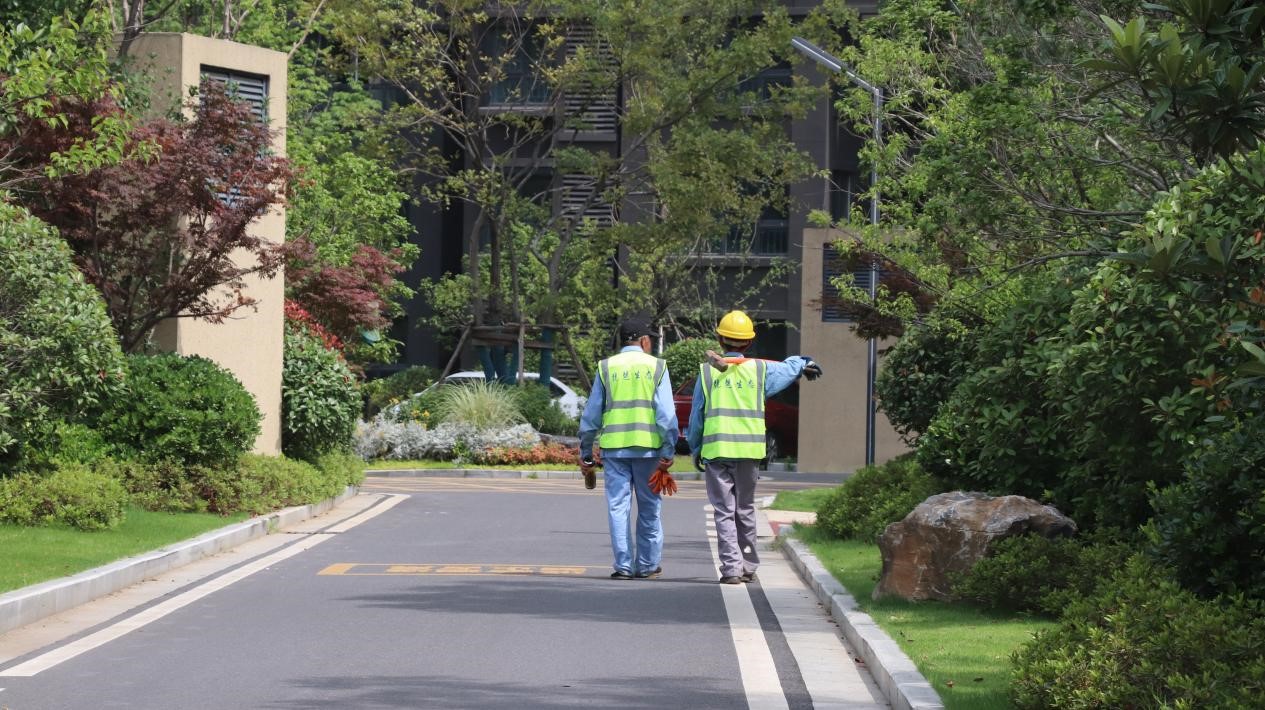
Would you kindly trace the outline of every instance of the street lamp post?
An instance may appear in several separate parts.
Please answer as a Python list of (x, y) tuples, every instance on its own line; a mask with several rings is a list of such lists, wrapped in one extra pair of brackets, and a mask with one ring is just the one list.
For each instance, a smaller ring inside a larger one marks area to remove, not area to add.
[[(841, 60), (805, 39), (794, 36), (791, 41), (793, 48), (834, 73), (844, 75), (854, 84), (870, 93), (874, 102), (873, 127), (873, 139), (876, 145), (881, 145), (882, 133), (883, 92), (881, 88), (869, 83), (857, 74)], [(871, 336), (867, 344), (866, 415), (866, 438), (865, 459), (866, 465), (873, 465), (875, 457), (876, 404), (874, 391), (877, 368), (877, 339)], [(870, 208), (870, 223), (876, 227), (879, 223), (879, 193), (877, 160), (872, 164), (871, 181), (872, 198)], [(871, 259), (868, 292), (871, 301), (875, 302), (878, 277), (877, 261)], [(828, 147), (825, 162), (828, 170), (830, 157)], [(827, 122), (829, 117), (829, 105), (827, 105)]]

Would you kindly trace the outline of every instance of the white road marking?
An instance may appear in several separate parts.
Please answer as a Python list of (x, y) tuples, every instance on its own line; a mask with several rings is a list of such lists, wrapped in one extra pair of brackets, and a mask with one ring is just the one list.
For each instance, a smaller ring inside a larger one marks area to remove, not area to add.
[[(737, 657), (744, 690), (750, 710), (785, 709), (789, 707), (764, 633), (745, 584), (733, 585), (720, 585)], [(716, 546), (711, 544), (712, 557), (718, 568), (720, 563)]]
[[(274, 564), (299, 554), (335, 537), (329, 534), (310, 536), (297, 543), (234, 570), (197, 587), (94, 633), (8, 669), (0, 671), (0, 676), (30, 677), (125, 635)], [(388, 510), (410, 496), (397, 494), (388, 494), (384, 502), (330, 528), (325, 532), (334, 533), (344, 532)]]

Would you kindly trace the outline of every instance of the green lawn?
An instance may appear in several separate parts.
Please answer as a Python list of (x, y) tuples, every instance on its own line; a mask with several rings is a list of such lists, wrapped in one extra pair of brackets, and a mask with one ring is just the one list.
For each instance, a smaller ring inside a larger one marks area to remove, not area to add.
[(1009, 614), (990, 613), (967, 605), (926, 602), (917, 603), (891, 598), (875, 601), (870, 598), (882, 568), (878, 546), (852, 541), (828, 540), (809, 527), (798, 533), (826, 567), (856, 599), (858, 603), (911, 658), (940, 695), (948, 710), (984, 710), (1010, 708), (1005, 692), (1009, 682), (1011, 652), (1030, 639), (1035, 630), (1054, 627), (1054, 622)]
[(830, 494), (837, 490), (837, 487), (829, 487), (825, 488), (813, 488), (795, 491), (782, 491), (777, 494), (770, 508), (777, 510), (799, 511), (806, 512), (816, 512), (820, 506)]
[[(511, 465), (488, 465), (469, 463), (458, 463), (451, 461), (417, 460), (379, 460), (366, 463), (366, 470), (447, 469), (509, 470), (548, 471), (578, 471), (578, 464), (533, 464)], [(676, 473), (690, 472), (696, 473), (689, 456), (676, 456), (670, 471)]]
[(244, 513), (231, 516), (186, 513), (178, 514), (148, 512), (138, 508), (129, 508), (125, 521), (111, 531), (84, 532), (68, 528), (36, 527), (0, 525), (0, 593), (97, 567), (122, 558), (154, 550), (245, 519), (250, 516)]

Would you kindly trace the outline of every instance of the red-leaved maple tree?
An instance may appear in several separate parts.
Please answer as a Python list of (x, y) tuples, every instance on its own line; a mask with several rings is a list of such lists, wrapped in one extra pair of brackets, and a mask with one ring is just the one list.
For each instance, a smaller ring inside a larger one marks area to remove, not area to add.
[[(165, 318), (184, 317), (220, 322), (240, 309), (254, 306), (257, 301), (243, 291), (247, 275), (275, 276), (284, 263), (285, 246), (257, 237), (253, 222), (283, 200), (292, 173), (287, 161), (270, 153), (270, 130), (259, 122), (249, 106), (230, 97), (218, 85), (207, 84), (191, 102), (189, 119), (154, 118), (138, 122), (130, 139), (143, 150), (121, 163), (82, 174), (33, 180), (15, 196), (40, 218), (58, 228), (73, 248), (78, 268), (102, 293), (124, 349), (133, 352), (143, 347), (155, 327)], [(33, 126), (25, 132), (21, 152), (30, 162), (70, 147), (101, 112), (122, 110), (107, 102), (66, 107), (67, 122), (60, 126)]]
[(345, 341), (354, 340), (360, 331), (382, 330), (390, 326), (389, 312), (391, 308), (390, 292), (396, 283), (396, 275), (405, 269), (398, 262), (398, 255), (385, 253), (369, 245), (359, 245), (347, 264), (331, 264), (321, 260), (313, 243), (306, 239), (298, 239), (289, 244), (287, 270), (287, 286), (290, 298), (299, 304), (318, 322)]

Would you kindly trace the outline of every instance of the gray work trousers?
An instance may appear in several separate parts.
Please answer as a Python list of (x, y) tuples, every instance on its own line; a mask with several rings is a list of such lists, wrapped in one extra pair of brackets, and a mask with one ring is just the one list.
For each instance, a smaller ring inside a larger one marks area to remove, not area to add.
[(754, 573), (758, 565), (755, 500), (755, 491), (758, 474), (758, 461), (751, 459), (708, 460), (705, 465), (705, 480), (709, 501), (713, 507), (721, 576), (740, 576), (746, 573)]

